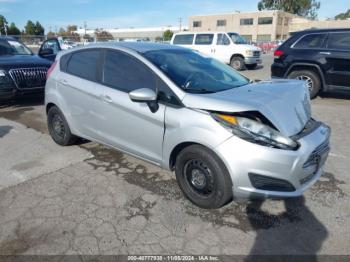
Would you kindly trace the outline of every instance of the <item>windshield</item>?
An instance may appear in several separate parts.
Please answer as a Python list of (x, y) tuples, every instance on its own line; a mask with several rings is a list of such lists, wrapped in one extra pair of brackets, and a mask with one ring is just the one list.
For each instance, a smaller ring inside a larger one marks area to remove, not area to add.
[(0, 55), (32, 55), (32, 52), (23, 44), (17, 41), (13, 40), (7, 40), (3, 41), (0, 41)]
[(235, 44), (247, 44), (247, 42), (245, 38), (236, 33), (228, 33), (228, 34), (232, 40)]
[(214, 59), (201, 54), (195, 51), (185, 49), (181, 50), (177, 49), (178, 50), (163, 50), (149, 51), (143, 54), (148, 59), (163, 72), (178, 86), (186, 92), (193, 93), (213, 93), (230, 89), (248, 84), (249, 80), (230, 67)]

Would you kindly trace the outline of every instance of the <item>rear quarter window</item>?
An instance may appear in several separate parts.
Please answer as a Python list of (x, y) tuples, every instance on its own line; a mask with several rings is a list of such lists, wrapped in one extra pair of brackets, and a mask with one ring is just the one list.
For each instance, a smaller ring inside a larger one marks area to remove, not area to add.
[(302, 49), (307, 49), (322, 48), (324, 44), (325, 39), (327, 34), (309, 34), (300, 38), (293, 46), (293, 48)]
[(192, 45), (194, 37), (194, 34), (188, 34), (184, 35), (176, 35), (174, 38), (173, 44), (178, 45)]

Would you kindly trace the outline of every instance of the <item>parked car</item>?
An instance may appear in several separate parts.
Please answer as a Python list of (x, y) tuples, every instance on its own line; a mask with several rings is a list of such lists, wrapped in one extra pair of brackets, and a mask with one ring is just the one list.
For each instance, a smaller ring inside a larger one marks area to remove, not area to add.
[(320, 178), (329, 150), (330, 127), (311, 118), (310, 101), (306, 84), (296, 80), (272, 80), (253, 83), (227, 65), (190, 49), (170, 45), (121, 42), (90, 45), (59, 53), (56, 61), (51, 67), (45, 90), (45, 101), (49, 133), (55, 142), (63, 147), (72, 144), (80, 137), (115, 148), (169, 170), (175, 170), (177, 180), (186, 197), (195, 204), (203, 208), (219, 208), (235, 198), (298, 197)]
[(202, 52), (202, 53), (213, 57), (224, 63), (229, 64), (236, 70), (242, 70), (246, 68), (251, 69), (255, 69), (258, 64), (262, 63), (261, 54), (261, 49), (255, 46), (247, 44), (246, 40), (243, 37), (236, 33), (230, 32), (229, 33), (223, 32), (202, 32), (198, 33), (192, 32), (182, 32), (173, 35), (171, 42), (172, 45), (177, 45), (193, 49)]
[(271, 69), (272, 73), (272, 77), (298, 79), (306, 81), (309, 89), (311, 98), (315, 98), (321, 91), (329, 91), (335, 88), (341, 88), (350, 89), (350, 29), (318, 29), (314, 30), (307, 30), (295, 33), (283, 44), (274, 53), (275, 58)]
[(46, 78), (46, 74), (48, 69), (52, 63), (50, 61), (33, 54), (31, 50), (22, 43), (12, 37), (0, 36), (0, 100), (9, 99), (18, 96), (22, 96), (28, 94), (44, 94), (44, 90)]

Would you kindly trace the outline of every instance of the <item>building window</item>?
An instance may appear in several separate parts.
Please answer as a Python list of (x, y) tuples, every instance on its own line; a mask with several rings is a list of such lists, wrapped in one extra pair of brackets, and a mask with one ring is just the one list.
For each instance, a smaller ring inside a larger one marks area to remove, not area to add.
[(257, 35), (257, 41), (260, 42), (258, 41), (262, 42), (267, 41), (271, 41), (271, 35)]
[(258, 18), (258, 24), (261, 25), (265, 25), (272, 24), (273, 22), (273, 17), (260, 17), (262, 18)]
[(240, 19), (240, 25), (253, 25), (253, 23), (254, 19), (252, 18), (246, 18), (244, 19)]
[(193, 23), (193, 27), (201, 27), (202, 26), (202, 22), (200, 21), (194, 21)]
[(226, 26), (226, 22), (227, 24), (226, 20), (217, 20), (217, 27), (224, 26)]

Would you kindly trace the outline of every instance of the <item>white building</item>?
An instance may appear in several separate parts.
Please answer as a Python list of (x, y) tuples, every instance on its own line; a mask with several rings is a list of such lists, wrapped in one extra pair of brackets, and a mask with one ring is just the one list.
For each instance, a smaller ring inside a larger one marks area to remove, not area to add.
[[(148, 27), (134, 28), (100, 29), (101, 30), (109, 32), (113, 36), (115, 40), (120, 41), (144, 40), (155, 41), (163, 38), (163, 34), (165, 31), (170, 30), (175, 33), (180, 31), (180, 27), (166, 26), (161, 27)], [(75, 32), (84, 37), (85, 33), (93, 37), (96, 30), (80, 28)], [(181, 30), (187, 30), (187, 27), (182, 27)]]

